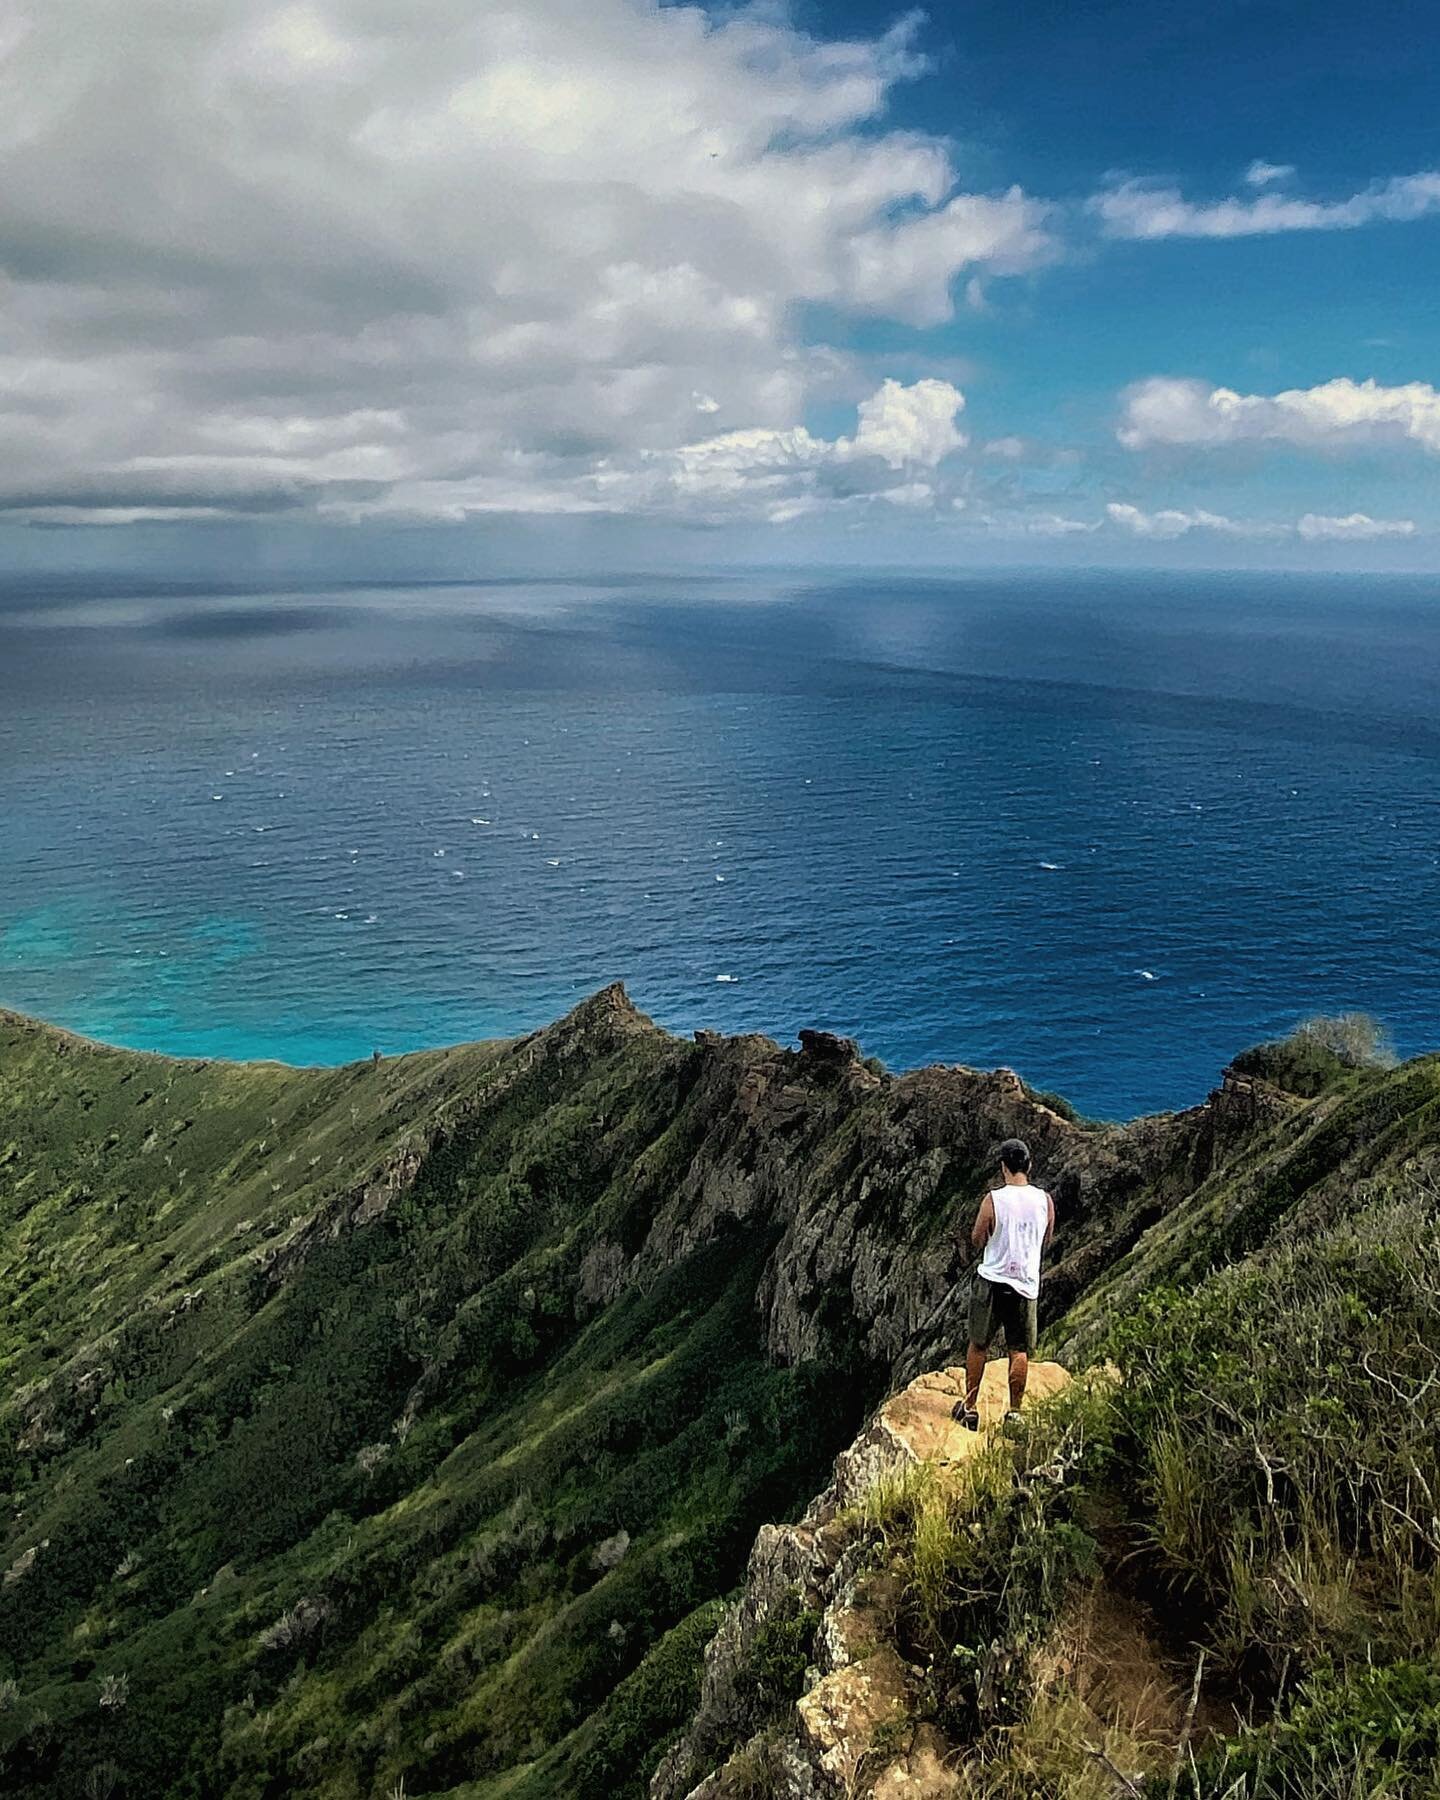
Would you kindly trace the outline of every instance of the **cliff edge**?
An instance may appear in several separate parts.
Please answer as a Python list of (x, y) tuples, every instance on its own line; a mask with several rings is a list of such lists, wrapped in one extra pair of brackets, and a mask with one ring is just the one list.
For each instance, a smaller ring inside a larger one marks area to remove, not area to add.
[[(965, 1388), (960, 1366), (922, 1374), (883, 1404), (854, 1442), (836, 1460), (831, 1480), (795, 1524), (763, 1526), (748, 1560), (743, 1593), (731, 1606), (706, 1651), (699, 1708), (689, 1730), (667, 1755), (651, 1783), (651, 1800), (742, 1800), (753, 1791), (756, 1765), (763, 1761), (774, 1800), (812, 1800), (831, 1795), (870, 1795), (879, 1800), (934, 1800), (958, 1792), (957, 1749), (930, 1723), (902, 1731), (916, 1714), (923, 1672), (908, 1665), (897, 1643), (895, 1577), (866, 1553), (866, 1506), (884, 1486), (925, 1468), (963, 1492), (961, 1470), (993, 1452), (1008, 1404), (1006, 1364), (988, 1363), (979, 1395), (980, 1429), (972, 1432), (952, 1417)], [(754, 1703), (752, 1671), (778, 1621), (811, 1623), (803, 1688), (786, 1723), (746, 1733)], [(1027, 1412), (1065, 1389), (1072, 1378), (1058, 1363), (1032, 1363), (1024, 1404)], [(712, 1773), (693, 1779), (729, 1743), (736, 1745)]]

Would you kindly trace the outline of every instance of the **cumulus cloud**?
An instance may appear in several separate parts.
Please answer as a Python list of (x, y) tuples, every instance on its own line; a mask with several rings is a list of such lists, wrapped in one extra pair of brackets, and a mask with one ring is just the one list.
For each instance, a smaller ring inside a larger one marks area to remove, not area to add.
[[(1175, 237), (1230, 238), (1289, 232), (1351, 229), (1378, 222), (1407, 222), (1440, 211), (1440, 170), (1429, 170), (1376, 182), (1362, 191), (1339, 200), (1316, 201), (1265, 191), (1251, 197), (1198, 202), (1186, 200), (1177, 188), (1142, 180), (1128, 180), (1094, 197), (1090, 203), (1107, 237), (1147, 240)], [(1264, 188), (1293, 172), (1287, 166), (1256, 163), (1247, 172), (1247, 183)]]
[(1288, 528), (1259, 522), (1238, 521), (1203, 509), (1187, 510), (1171, 508), (1147, 511), (1128, 503), (1109, 503), (1105, 510), (1112, 524), (1135, 536), (1156, 540), (1172, 540), (1196, 530), (1207, 531), (1233, 537), (1260, 538), (1284, 535)]
[(1343, 516), (1330, 516), (1308, 513), (1300, 518), (1296, 527), (1299, 536), (1307, 541), (1328, 540), (1363, 540), (1394, 536), (1407, 537), (1413, 535), (1417, 528), (1413, 520), (1380, 520), (1358, 512)]
[[(1021, 191), (963, 194), (944, 142), (885, 123), (890, 95), (921, 69), (913, 14), (880, 37), (822, 42), (767, 5), (723, 12), (637, 0), (415, 0), (399, 12), (374, 0), (155, 0), (116, 30), (109, 0), (14, 0), (0, 44), (0, 508), (25, 517), (111, 519), (264, 510), (452, 517), (497, 509), (585, 511), (684, 498), (674, 481), (638, 478), (645, 458), (718, 469), (727, 452), (696, 449), (696, 425), (793, 468), (807, 468), (806, 402), (857, 391), (849, 360), (801, 340), (796, 319), (807, 304), (929, 325), (952, 316), (952, 286), (1032, 268), (1055, 252), (1046, 209)], [(829, 469), (924, 464), (958, 442), (945, 397), (923, 383), (866, 400), (851, 449), (818, 453)]]
[(828, 505), (854, 505), (878, 500), (900, 507), (930, 509), (940, 496), (933, 477), (941, 461), (968, 442), (955, 423), (966, 402), (958, 387), (928, 377), (908, 386), (890, 378), (858, 406), (855, 434), (827, 440), (802, 426), (741, 428), (684, 443), (668, 451), (645, 450), (630, 458), (610, 457), (576, 489), (589, 503), (627, 510), (656, 510), (705, 518), (747, 516), (782, 524)]
[(1413, 535), (1417, 528), (1412, 520), (1378, 520), (1358, 512), (1342, 517), (1306, 513), (1295, 523), (1236, 519), (1204, 510), (1162, 509), (1148, 512), (1130, 503), (1111, 503), (1105, 509), (1110, 523), (1131, 535), (1154, 540), (1172, 540), (1196, 531), (1237, 538), (1272, 539), (1297, 537), (1307, 542), (1330, 540), (1360, 540)]
[(963, 394), (952, 383), (927, 377), (907, 387), (889, 378), (878, 391), (859, 405), (856, 437), (837, 442), (837, 453), (847, 459), (876, 456), (894, 470), (913, 463), (931, 467), (968, 441), (955, 422), (965, 403)]
[(1248, 395), (1193, 379), (1154, 377), (1132, 386), (1122, 397), (1122, 417), (1117, 436), (1131, 450), (1167, 444), (1213, 448), (1264, 441), (1308, 448), (1412, 443), (1431, 453), (1440, 453), (1440, 393), (1428, 383), (1416, 382), (1392, 386), (1341, 377), (1308, 389), (1285, 390), (1274, 395)]

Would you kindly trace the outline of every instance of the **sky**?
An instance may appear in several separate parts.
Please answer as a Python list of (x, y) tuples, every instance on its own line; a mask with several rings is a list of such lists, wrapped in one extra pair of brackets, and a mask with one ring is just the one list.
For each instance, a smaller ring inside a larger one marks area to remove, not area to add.
[(584, 0), (0, 0), (0, 570), (462, 575), (499, 569), (800, 563), (1145, 565), (1440, 569), (1440, 142), (1434, 126), (1440, 14), (1418, 0), (1222, 0), (1184, 9), (1133, 0), (981, 0), (913, 11), (856, 0), (715, 6)]

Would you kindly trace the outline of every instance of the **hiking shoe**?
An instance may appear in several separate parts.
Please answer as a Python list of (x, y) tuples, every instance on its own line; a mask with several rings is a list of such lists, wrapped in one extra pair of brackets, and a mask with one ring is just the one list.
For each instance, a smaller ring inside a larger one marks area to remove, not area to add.
[(1020, 1410), (1011, 1408), (1005, 1413), (1002, 1428), (1007, 1435), (1013, 1436), (1024, 1433), (1027, 1422)]
[(968, 1409), (963, 1399), (955, 1403), (952, 1409), (952, 1418), (970, 1430), (977, 1431), (979, 1423), (978, 1411)]

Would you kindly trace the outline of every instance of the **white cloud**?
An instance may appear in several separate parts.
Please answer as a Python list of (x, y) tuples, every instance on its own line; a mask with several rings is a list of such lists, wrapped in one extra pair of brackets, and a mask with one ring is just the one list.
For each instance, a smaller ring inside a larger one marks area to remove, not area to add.
[(1187, 510), (1169, 508), (1148, 512), (1128, 503), (1109, 503), (1106, 508), (1107, 516), (1114, 525), (1136, 536), (1157, 540), (1171, 540), (1197, 530), (1214, 532), (1226, 536), (1257, 538), (1284, 535), (1287, 528), (1260, 522), (1239, 521), (1201, 509)]
[(1408, 537), (1414, 534), (1417, 528), (1413, 520), (1379, 520), (1357, 512), (1341, 517), (1308, 513), (1300, 518), (1296, 528), (1299, 536), (1308, 541), (1331, 540), (1363, 540), (1394, 536)]
[[(1021, 192), (961, 194), (945, 143), (884, 122), (893, 88), (919, 71), (914, 14), (880, 37), (828, 43), (806, 35), (772, 4), (724, 11), (635, 0), (411, 0), (401, 15), (374, 0), (153, 0), (116, 32), (110, 0), (14, 0), (0, 64), (0, 509), (35, 518), (275, 509), (461, 517), (474, 509), (581, 510), (638, 503), (630, 466), (690, 444), (699, 413), (717, 430), (770, 432), (802, 463), (806, 403), (857, 392), (852, 360), (798, 339), (796, 320), (807, 303), (926, 325), (951, 317), (953, 286), (1032, 268), (1055, 252), (1045, 208)], [(919, 383), (902, 403), (882, 390), (860, 417), (854, 454), (904, 466), (953, 433), (953, 416)]]
[(1313, 448), (1412, 443), (1431, 453), (1440, 453), (1440, 392), (1427, 383), (1413, 382), (1392, 387), (1342, 377), (1308, 389), (1285, 390), (1274, 395), (1246, 395), (1198, 380), (1157, 377), (1137, 383), (1122, 396), (1122, 418), (1118, 434), (1121, 443), (1134, 450), (1162, 444), (1214, 448), (1243, 443), (1266, 442)]
[(1306, 513), (1295, 523), (1236, 519), (1202, 510), (1162, 509), (1149, 513), (1129, 503), (1110, 503), (1105, 510), (1111, 523), (1132, 535), (1153, 540), (1173, 540), (1194, 531), (1209, 532), (1231, 537), (1257, 539), (1299, 538), (1307, 542), (1334, 540), (1360, 540), (1413, 535), (1417, 528), (1412, 520), (1378, 520), (1358, 512), (1342, 517)]
[[(1379, 182), (1339, 201), (1313, 201), (1267, 192), (1246, 199), (1231, 197), (1211, 202), (1188, 202), (1177, 189), (1140, 180), (1129, 180), (1093, 198), (1089, 207), (1100, 218), (1105, 235), (1115, 238), (1153, 240), (1174, 237), (1229, 238), (1287, 232), (1352, 229), (1376, 222), (1409, 222), (1440, 210), (1440, 170), (1428, 170)], [(1281, 179), (1282, 166), (1254, 164), (1246, 178), (1255, 186), (1254, 170), (1275, 169), (1264, 182)]]
[(908, 386), (891, 379), (858, 405), (855, 435), (826, 439), (803, 427), (746, 427), (682, 444), (669, 451), (646, 450), (631, 458), (609, 457), (595, 475), (575, 488), (592, 502), (632, 510), (678, 511), (702, 518), (748, 516), (781, 523), (824, 507), (853, 506), (880, 499), (893, 506), (930, 510), (944, 498), (932, 478), (939, 464), (968, 441), (954, 424), (965, 403), (959, 388), (928, 377)]
[(1286, 181), (1293, 177), (1296, 173), (1295, 165), (1274, 163), (1258, 158), (1250, 163), (1244, 173), (1244, 180), (1252, 187), (1263, 187)]
[(846, 457), (877, 456), (894, 470), (915, 462), (929, 468), (968, 441), (954, 422), (965, 404), (964, 395), (952, 383), (927, 377), (908, 387), (888, 378), (878, 391), (858, 406), (858, 429), (853, 440), (840, 439), (837, 450)]
[[(852, 303), (920, 326), (944, 323), (953, 313), (950, 289), (957, 271), (980, 263), (996, 274), (1016, 274), (1047, 259), (1054, 250), (1045, 227), (1049, 209), (1013, 188), (999, 198), (960, 194), (938, 209), (884, 225), (851, 241), (845, 285)], [(972, 277), (967, 286), (967, 303), (984, 308), (984, 287)]]
[(1099, 529), (1099, 521), (1085, 521), (1053, 513), (1042, 513), (1025, 518), (1021, 527), (1026, 534), (1047, 537), (1063, 537), (1090, 533)]

